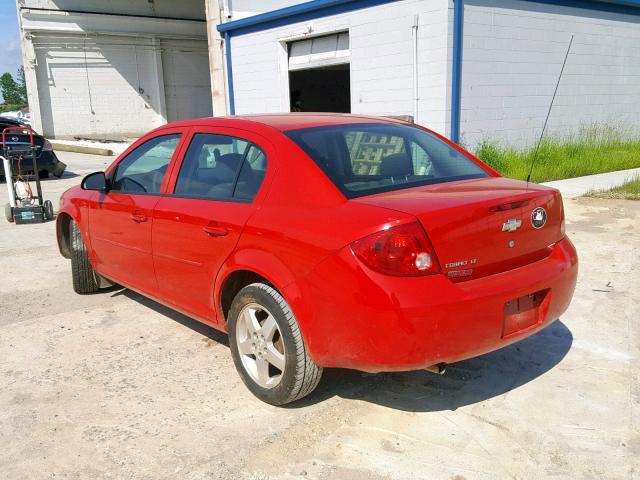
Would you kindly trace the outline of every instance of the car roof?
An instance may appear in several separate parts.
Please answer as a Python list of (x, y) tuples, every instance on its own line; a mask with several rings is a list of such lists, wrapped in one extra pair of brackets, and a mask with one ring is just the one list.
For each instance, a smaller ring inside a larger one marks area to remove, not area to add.
[(8, 117), (0, 116), (0, 122), (8, 124), (12, 124), (18, 126), (23, 125), (23, 123), (19, 120), (15, 118), (11, 117)]
[(396, 118), (333, 113), (304, 113), (296, 112), (294, 113), (259, 114), (203, 118), (178, 121), (167, 124), (162, 128), (173, 127), (204, 126), (220, 126), (239, 127), (259, 124), (267, 126), (283, 132), (290, 130), (324, 126), (337, 125), (372, 123), (405, 124), (410, 123)]

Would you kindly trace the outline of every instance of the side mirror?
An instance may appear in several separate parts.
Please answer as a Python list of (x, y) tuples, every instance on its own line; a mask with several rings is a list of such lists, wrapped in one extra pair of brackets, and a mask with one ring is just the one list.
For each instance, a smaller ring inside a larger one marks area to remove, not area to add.
[(94, 172), (84, 177), (81, 183), (81, 188), (84, 190), (92, 190), (104, 192), (108, 192), (108, 181), (104, 173), (105, 172)]

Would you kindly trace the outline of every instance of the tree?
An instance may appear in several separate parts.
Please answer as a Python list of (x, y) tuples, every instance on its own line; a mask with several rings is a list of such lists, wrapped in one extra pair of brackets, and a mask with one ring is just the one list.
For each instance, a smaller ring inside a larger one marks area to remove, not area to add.
[(7, 72), (0, 76), (0, 89), (5, 103), (12, 104), (16, 104), (20, 103), (20, 96), (18, 92), (18, 86), (11, 74)]
[(17, 71), (18, 82), (16, 82), (11, 74), (7, 72), (0, 76), (0, 91), (4, 100), (4, 104), (13, 106), (20, 108), (27, 106), (27, 102), (26, 85), (24, 77), (24, 71), (22, 67)]
[(17, 72), (17, 82), (18, 92), (25, 106), (28, 104), (28, 100), (26, 83), (24, 69), (21, 65)]

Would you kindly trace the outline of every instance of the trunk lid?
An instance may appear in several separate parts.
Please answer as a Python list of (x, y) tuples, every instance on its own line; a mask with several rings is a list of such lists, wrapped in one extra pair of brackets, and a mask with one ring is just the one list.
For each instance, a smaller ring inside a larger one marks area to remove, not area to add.
[(527, 186), (526, 182), (498, 177), (493, 177), (432, 185), (383, 193), (353, 200), (411, 214), (418, 218), (430, 238), (443, 271), (453, 281), (464, 281), (513, 269), (539, 260), (549, 255), (551, 251), (550, 247), (564, 237), (562, 198), (557, 190), (534, 184)]

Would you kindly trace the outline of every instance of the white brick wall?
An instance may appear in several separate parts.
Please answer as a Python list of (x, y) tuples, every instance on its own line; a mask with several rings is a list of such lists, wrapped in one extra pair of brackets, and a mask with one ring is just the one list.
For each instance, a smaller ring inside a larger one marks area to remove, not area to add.
[[(465, 0), (464, 20), (461, 125), (462, 141), (472, 149), (485, 138), (520, 147), (533, 144), (540, 133), (571, 34), (575, 34), (573, 46), (548, 126), (550, 135), (568, 136), (595, 124), (630, 130), (640, 128), (640, 17), (517, 0)], [(349, 29), (351, 46), (351, 104), (353, 113), (396, 115), (413, 113), (412, 23), (414, 14), (419, 14), (419, 105), (417, 121), (445, 134), (449, 134), (453, 9), (451, 0), (407, 0), (235, 37), (232, 42), (236, 113), (279, 112), (289, 110), (286, 52), (280, 41), (303, 35), (310, 24), (315, 34)]]
[[(136, 137), (172, 119), (211, 115), (211, 101), (202, 99), (211, 95), (205, 22), (160, 19), (152, 18), (166, 16), (205, 20), (204, 2), (200, 0), (156, 0), (152, 2), (124, 0), (70, 0), (62, 3), (56, 0), (19, 0), (21, 27), (26, 34), (22, 38), (26, 76), (35, 127), (49, 137), (91, 137), (112, 139)], [(31, 8), (65, 9), (96, 13), (60, 13), (27, 9)], [(124, 16), (102, 15), (100, 13), (119, 13)]]
[(207, 44), (205, 40), (198, 41), (158, 40), (151, 38), (102, 35), (90, 35), (85, 39), (74, 34), (39, 34), (33, 39), (37, 63), (36, 72), (40, 102), (40, 117), (43, 134), (57, 138), (78, 137), (116, 139), (136, 137), (171, 120), (211, 115)]
[(418, 122), (445, 133), (448, 125), (448, 88), (447, 74), (449, 61), (447, 44), (448, 0), (406, 0), (243, 35), (233, 36), (232, 51), (236, 113), (283, 112), (289, 111), (288, 85), (286, 51), (281, 42), (287, 39), (298, 38), (311, 26), (313, 35), (348, 30), (350, 34), (351, 92), (352, 113), (379, 115), (413, 115), (413, 78), (412, 29), (415, 14), (419, 14), (418, 42), (419, 50), (418, 59), (419, 91)]
[(513, 0), (466, 0), (465, 5), (464, 41), (463, 52), (461, 130), (463, 143), (472, 148), (485, 138), (520, 147), (535, 143), (541, 131), (571, 34), (576, 35), (548, 124), (548, 132), (553, 135), (565, 136), (574, 134), (582, 127), (600, 124), (628, 129), (640, 127), (640, 16), (619, 14)]
[[(43, 133), (48, 136), (60, 138), (77, 136), (113, 138), (133, 136), (160, 124), (156, 74), (154, 70), (155, 56), (153, 49), (145, 46), (150, 40), (104, 36), (97, 42), (93, 39), (88, 39), (85, 51), (81, 41), (67, 35), (41, 35), (34, 39), (37, 64), (36, 74), (40, 99), (40, 109)], [(144, 95), (138, 92), (138, 86), (144, 90)]]
[[(462, 141), (472, 149), (485, 138), (516, 146), (530, 145), (538, 138), (571, 33), (575, 34), (574, 44), (549, 123), (550, 135), (571, 135), (584, 126), (598, 124), (631, 129), (640, 127), (640, 16), (618, 14), (517, 0), (465, 0), (461, 123)], [(286, 41), (302, 38), (309, 30), (316, 35), (348, 30), (350, 35), (351, 107), (354, 113), (381, 115), (413, 115), (413, 81), (412, 26), (416, 13), (419, 17), (418, 92), (418, 122), (449, 135), (453, 15), (452, 0), (402, 0), (382, 5), (232, 37), (232, 52), (236, 114), (289, 111)], [(163, 104), (162, 71), (158, 71), (157, 52), (146, 47), (135, 50), (130, 46), (88, 53), (89, 62), (111, 62), (116, 68), (91, 67), (89, 74), (95, 115), (89, 115), (87, 80), (82, 51), (74, 46), (51, 51), (37, 49), (37, 65), (28, 67), (37, 72), (43, 130), (49, 135), (136, 135), (162, 122), (168, 107)], [(146, 2), (86, 0), (83, 7), (130, 13), (202, 17), (201, 0), (186, 0), (174, 9), (172, 0)], [(293, 0), (243, 1), (234, 6), (241, 11), (293, 4)], [(207, 92), (203, 81), (190, 99), (170, 111), (188, 108), (192, 115), (204, 114), (191, 107)], [(125, 21), (116, 16), (99, 20), (112, 29), (80, 27), (80, 31), (113, 31)], [(129, 36), (122, 43), (147, 42), (163, 33), (144, 31), (136, 40)], [(178, 37), (186, 35), (204, 36), (204, 28), (187, 32), (175, 22), (169, 22)], [(57, 8), (55, 0), (27, 0), (30, 6)], [(191, 82), (178, 79), (167, 94), (179, 92)], [(207, 71), (205, 54), (190, 62)], [(30, 13), (31, 23), (45, 22), (44, 14)], [(51, 37), (63, 34), (36, 32), (34, 43), (43, 35)], [(184, 66), (174, 69), (188, 77), (193, 77)], [(148, 21), (145, 28), (158, 29), (157, 22)]]

